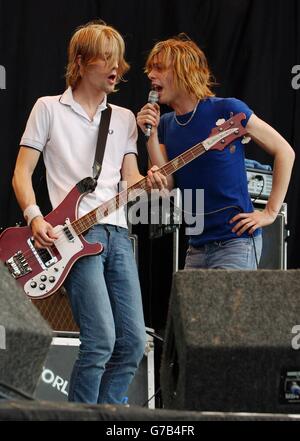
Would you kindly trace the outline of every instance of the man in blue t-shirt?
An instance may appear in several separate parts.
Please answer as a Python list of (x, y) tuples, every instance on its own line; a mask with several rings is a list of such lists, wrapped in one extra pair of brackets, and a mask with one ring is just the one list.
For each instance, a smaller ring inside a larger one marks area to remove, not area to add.
[[(174, 184), (182, 190), (191, 190), (193, 197), (193, 215), (203, 216), (204, 207), (204, 227), (202, 233), (191, 234), (185, 268), (192, 268), (256, 269), (260, 258), (262, 245), (261, 228), (274, 222), (281, 207), (287, 190), (294, 160), (294, 151), (283, 137), (266, 123), (259, 119), (246, 104), (237, 99), (215, 97), (211, 90), (211, 75), (205, 55), (199, 47), (184, 34), (157, 43), (149, 54), (146, 64), (146, 71), (154, 89), (158, 92), (158, 99), (160, 104), (166, 104), (174, 110), (160, 117), (159, 105), (151, 102), (147, 103), (137, 115), (137, 123), (145, 133), (148, 124), (152, 126), (147, 145), (151, 163), (162, 166), (188, 149), (208, 137), (218, 121), (226, 120), (237, 113), (243, 112), (247, 117), (243, 122), (248, 134), (257, 144), (274, 157), (273, 187), (268, 201), (263, 211), (254, 211), (248, 191), (244, 159), (244, 145), (239, 138), (231, 145), (221, 150), (209, 150), (176, 172), (173, 177), (168, 177), (169, 189), (173, 188)], [(201, 213), (197, 213), (196, 194), (199, 189), (204, 189), (204, 206)]]

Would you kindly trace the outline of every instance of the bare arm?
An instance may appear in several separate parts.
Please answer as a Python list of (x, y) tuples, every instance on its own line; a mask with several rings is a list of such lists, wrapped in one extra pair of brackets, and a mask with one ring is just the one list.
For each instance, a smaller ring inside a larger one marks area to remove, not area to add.
[[(32, 175), (38, 162), (40, 156), (40, 152), (34, 149), (21, 146), (17, 159), (12, 182), (13, 188), (18, 202), (22, 211), (31, 205), (36, 205), (36, 199), (32, 183)], [(37, 216), (32, 221), (30, 225), (32, 229), (33, 234), (37, 247), (44, 247), (51, 246), (57, 236), (53, 232), (52, 226), (44, 220), (42, 216)]]
[(256, 116), (252, 115), (249, 120), (247, 126), (247, 130), (252, 139), (268, 153), (274, 157), (273, 176), (273, 183), (271, 193), (265, 208), (263, 211), (256, 211), (252, 213), (243, 213), (239, 214), (232, 219), (231, 222), (239, 221), (234, 227), (232, 231), (237, 232), (238, 236), (248, 230), (251, 235), (256, 229), (273, 223), (283, 203), (288, 187), (291, 175), (295, 155), (293, 149), (285, 139), (274, 129)]
[(29, 205), (36, 204), (36, 199), (34, 191), (32, 185), (32, 175), (38, 162), (40, 156), (40, 152), (34, 149), (23, 147), (21, 147), (18, 155), (13, 177), (12, 185), (18, 202), (22, 211), (24, 211)]
[[(124, 158), (121, 173), (123, 181), (126, 181), (128, 187), (129, 187), (145, 177), (139, 173), (137, 162), (136, 154), (127, 154)], [(155, 171), (159, 168), (157, 166), (153, 166), (148, 172), (147, 175), (148, 179), (147, 180), (149, 188), (157, 188), (162, 189), (167, 186), (167, 182), (165, 177), (161, 174)]]
[(124, 156), (121, 173), (122, 177), (122, 181), (126, 181), (128, 187), (129, 187), (137, 182), (142, 179), (143, 179), (143, 177), (138, 170), (137, 159), (135, 154), (128, 154)]
[[(160, 110), (158, 104), (153, 104), (147, 103), (141, 110), (137, 115), (137, 123), (143, 132), (145, 131), (145, 126), (147, 123), (152, 125), (151, 135), (148, 141), (147, 146), (149, 156), (151, 163), (161, 167), (168, 162), (168, 158), (166, 149), (165, 145), (159, 143), (157, 131), (157, 128), (159, 124), (160, 116)], [(169, 191), (174, 187), (174, 180), (172, 176), (168, 176), (167, 180)]]

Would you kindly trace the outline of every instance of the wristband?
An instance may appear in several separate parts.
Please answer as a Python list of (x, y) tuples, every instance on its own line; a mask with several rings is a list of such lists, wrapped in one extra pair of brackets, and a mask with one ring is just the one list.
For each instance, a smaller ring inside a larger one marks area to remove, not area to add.
[(31, 223), (34, 218), (38, 216), (42, 216), (42, 214), (39, 207), (36, 205), (30, 205), (24, 210), (23, 215), (26, 221), (28, 226), (30, 226)]

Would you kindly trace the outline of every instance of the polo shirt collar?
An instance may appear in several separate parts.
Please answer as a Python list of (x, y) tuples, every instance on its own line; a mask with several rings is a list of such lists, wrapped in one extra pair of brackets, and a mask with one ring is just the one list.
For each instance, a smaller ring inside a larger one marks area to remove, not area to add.
[[(62, 104), (69, 105), (75, 112), (87, 117), (87, 116), (82, 108), (79, 103), (76, 102), (73, 97), (72, 88), (68, 87), (65, 92), (61, 95), (60, 101)], [(106, 94), (101, 104), (99, 104), (97, 113), (102, 111), (107, 108), (107, 96)]]

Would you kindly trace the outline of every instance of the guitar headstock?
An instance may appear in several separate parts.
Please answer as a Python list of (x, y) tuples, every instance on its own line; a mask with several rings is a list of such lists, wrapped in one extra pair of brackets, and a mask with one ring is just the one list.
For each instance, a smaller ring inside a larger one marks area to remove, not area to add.
[(242, 143), (249, 142), (251, 138), (245, 135), (247, 132), (246, 128), (243, 126), (241, 122), (246, 119), (246, 115), (243, 113), (238, 113), (227, 120), (223, 122), (223, 120), (218, 120), (217, 123), (218, 125), (212, 129), (210, 135), (208, 139), (216, 137), (216, 142), (208, 149), (215, 150), (222, 150), (228, 145), (237, 139), (243, 137)]

